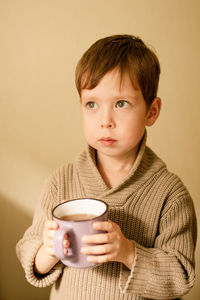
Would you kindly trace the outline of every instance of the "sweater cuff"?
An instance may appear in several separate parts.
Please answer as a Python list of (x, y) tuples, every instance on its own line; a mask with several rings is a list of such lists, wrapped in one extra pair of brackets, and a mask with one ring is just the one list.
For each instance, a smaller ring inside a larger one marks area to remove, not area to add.
[(133, 293), (139, 295), (145, 295), (146, 288), (149, 281), (150, 280), (153, 268), (153, 261), (152, 254), (145, 248), (135, 242), (132, 243), (134, 243), (135, 251), (135, 259), (131, 270), (130, 270), (125, 266), (122, 263), (121, 266), (119, 282), (120, 289), (122, 293)]
[[(41, 240), (36, 240), (32, 241), (27, 242), (29, 243), (28, 247), (29, 251), (25, 251), (24, 253), (24, 257), (22, 252), (21, 255), (21, 260), (24, 267), (25, 275), (26, 278), (29, 283), (36, 287), (42, 288), (45, 287), (52, 285), (58, 278), (62, 272), (63, 267), (64, 265), (60, 262), (57, 263), (48, 273), (43, 275), (37, 274), (34, 270), (35, 256), (42, 244)], [(31, 243), (32, 245), (29, 244)]]

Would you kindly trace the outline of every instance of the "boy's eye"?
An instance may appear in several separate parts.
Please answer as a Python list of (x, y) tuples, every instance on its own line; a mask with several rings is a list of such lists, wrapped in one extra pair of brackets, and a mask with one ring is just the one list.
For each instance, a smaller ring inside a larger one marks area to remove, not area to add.
[(95, 102), (91, 101), (86, 104), (87, 108), (92, 109), (93, 109), (97, 108), (97, 104)]
[(123, 108), (124, 108), (128, 107), (129, 103), (127, 101), (123, 100), (120, 100), (116, 103), (116, 107)]

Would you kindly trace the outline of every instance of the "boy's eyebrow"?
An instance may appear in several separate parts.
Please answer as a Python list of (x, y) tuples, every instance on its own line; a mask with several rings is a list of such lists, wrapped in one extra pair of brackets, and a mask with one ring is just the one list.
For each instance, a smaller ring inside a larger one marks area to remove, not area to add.
[(117, 95), (113, 98), (120, 99), (118, 98), (125, 99), (129, 98), (130, 100), (130, 98), (134, 100), (136, 100), (136, 96), (130, 95), (126, 94), (128, 95), (124, 94), (121, 94)]
[(88, 101), (92, 100), (90, 101), (98, 100), (98, 97), (92, 96), (81, 96), (81, 100), (85, 100), (86, 98), (87, 101), (90, 100)]
[[(113, 100), (117, 100), (122, 99), (120, 100), (127, 99), (137, 100), (137, 96), (135, 95), (136, 96), (125, 94), (117, 94), (112, 97)], [(82, 101), (83, 100), (92, 101), (96, 100), (100, 100), (102, 99), (96, 96), (81, 96)]]

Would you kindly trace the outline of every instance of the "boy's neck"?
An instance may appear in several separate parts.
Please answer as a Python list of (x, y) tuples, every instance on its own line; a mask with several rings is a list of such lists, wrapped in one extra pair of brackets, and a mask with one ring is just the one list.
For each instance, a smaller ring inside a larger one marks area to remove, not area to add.
[(123, 181), (127, 176), (132, 168), (137, 156), (137, 152), (130, 155), (125, 156), (123, 159), (117, 157), (113, 157), (102, 155), (100, 155), (97, 151), (97, 167), (104, 181), (109, 188), (115, 187), (116, 186), (123, 182)]

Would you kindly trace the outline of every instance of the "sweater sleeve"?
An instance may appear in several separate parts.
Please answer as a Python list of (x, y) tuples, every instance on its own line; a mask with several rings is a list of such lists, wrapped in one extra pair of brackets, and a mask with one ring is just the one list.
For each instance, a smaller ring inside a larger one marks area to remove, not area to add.
[(54, 283), (60, 275), (62, 271), (63, 265), (60, 261), (52, 268), (50, 272), (44, 275), (39, 275), (34, 272), (34, 265), (35, 257), (38, 251), (42, 244), (42, 235), (45, 221), (52, 218), (51, 212), (53, 207), (57, 204), (57, 193), (55, 180), (51, 179), (47, 180), (40, 198), (35, 211), (32, 225), (27, 229), (22, 239), (17, 243), (16, 248), (16, 252), (17, 256), (20, 261), (25, 272), (25, 276), (28, 282), (33, 285), (37, 287), (46, 287)]
[(135, 248), (135, 260), (131, 270), (128, 269), (121, 265), (120, 280), (120, 289), (122, 293), (133, 293), (151, 299), (171, 299), (178, 298), (186, 294), (194, 284), (195, 275), (194, 268), (194, 252), (196, 241), (196, 219), (192, 200), (188, 194), (179, 196), (161, 217), (158, 235), (153, 248), (146, 248), (133, 241)]

